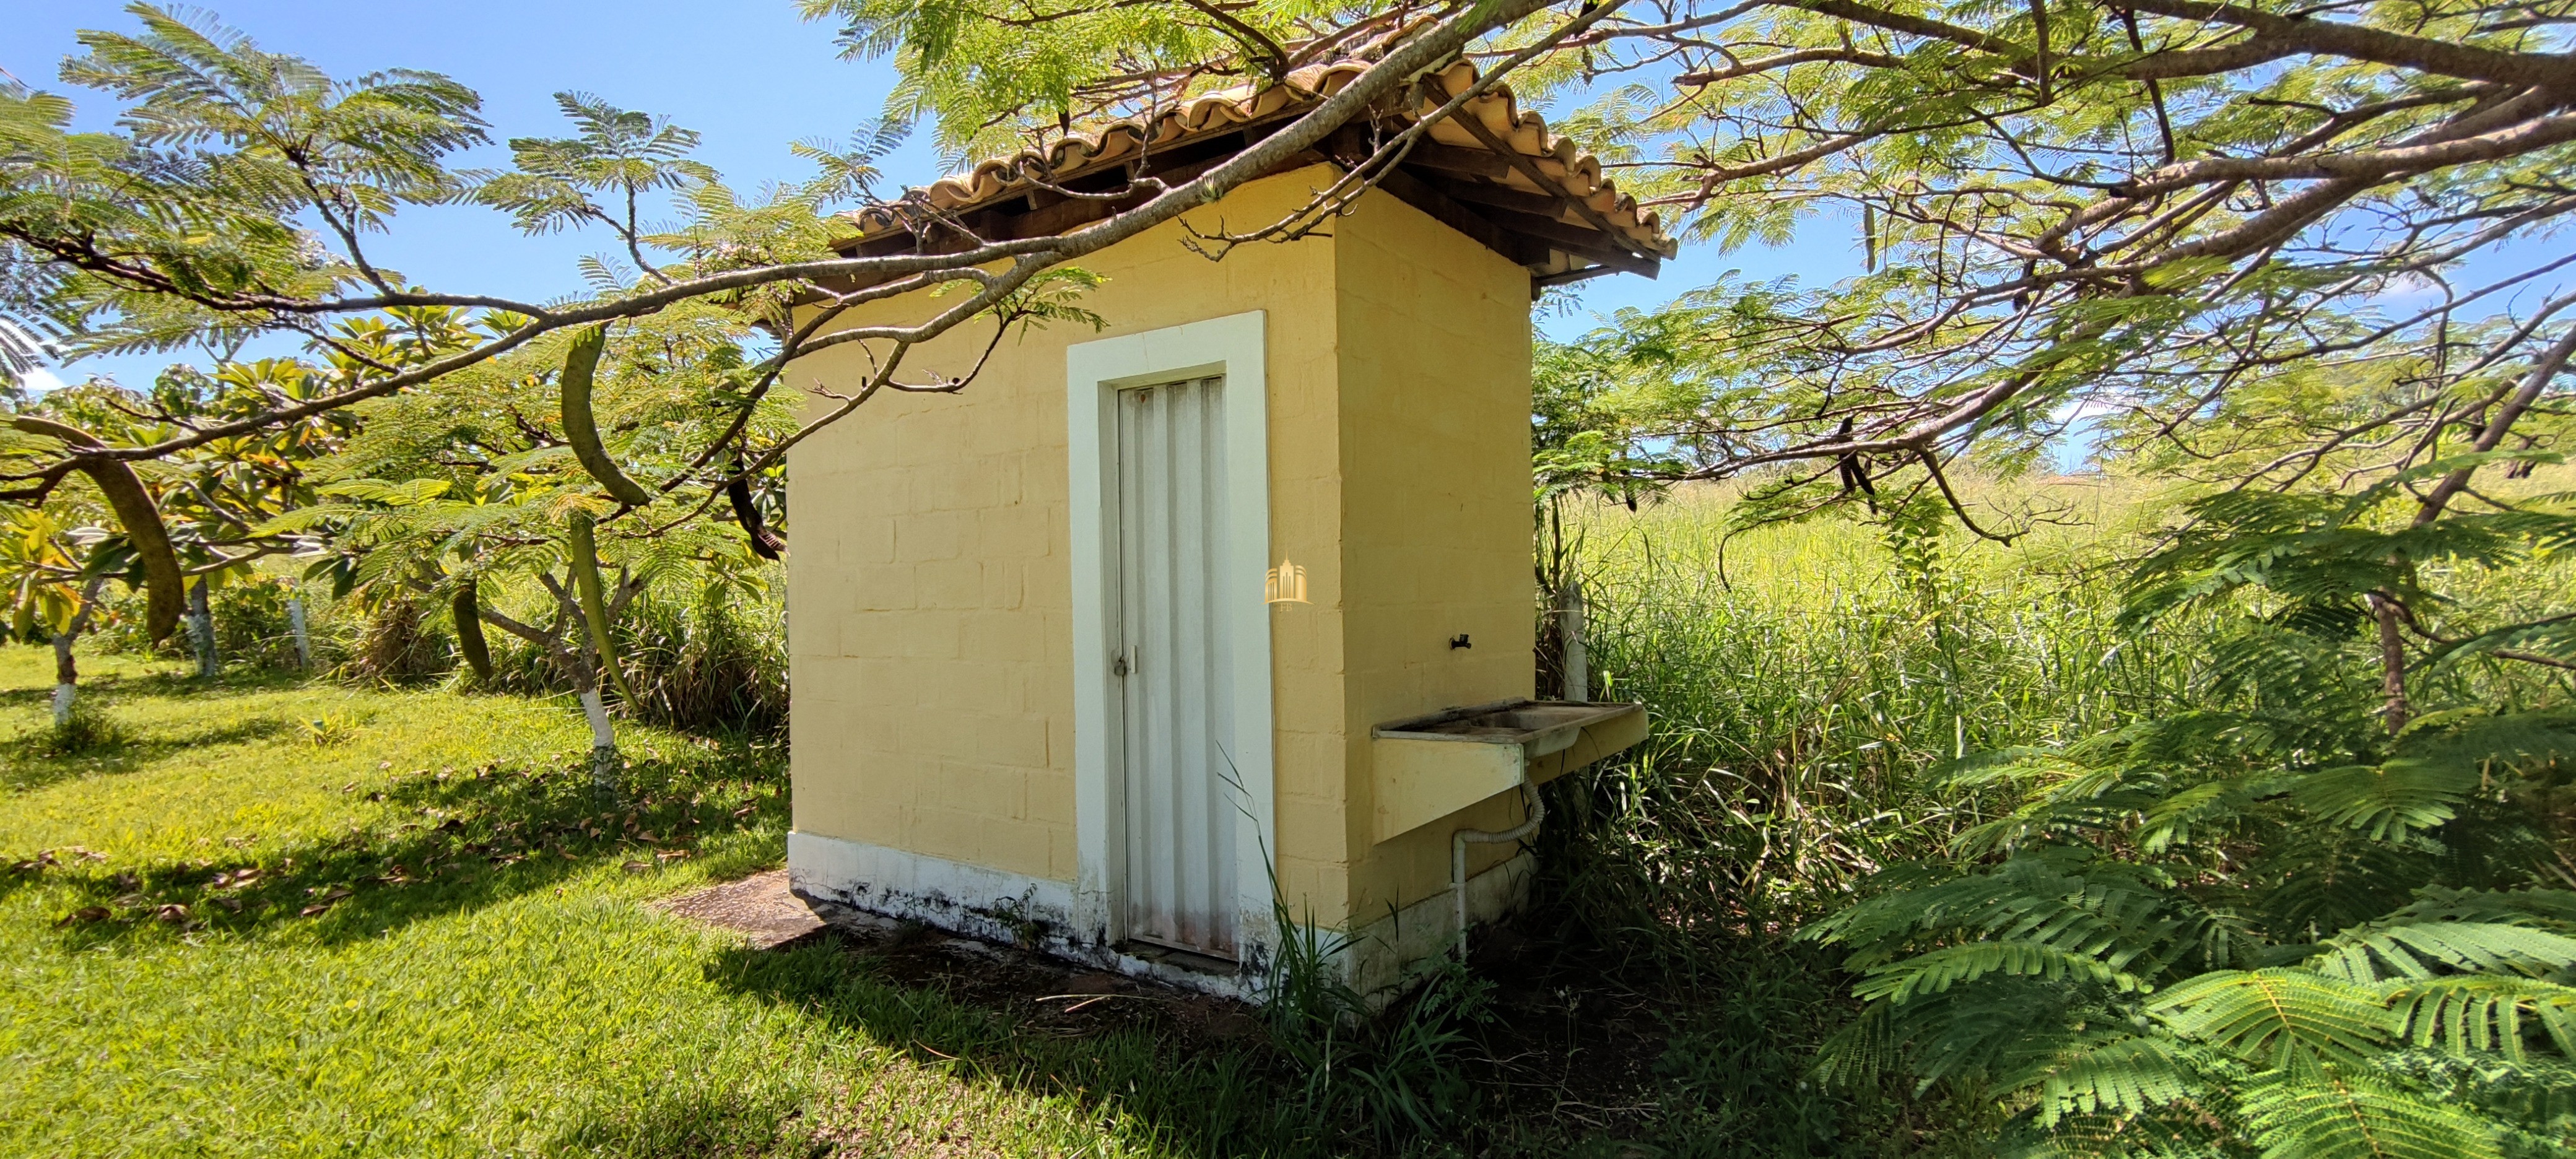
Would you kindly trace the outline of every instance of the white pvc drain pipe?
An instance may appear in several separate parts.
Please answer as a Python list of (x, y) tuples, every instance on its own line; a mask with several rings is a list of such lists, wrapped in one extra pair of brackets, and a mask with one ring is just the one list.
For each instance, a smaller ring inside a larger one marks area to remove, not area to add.
[(1545, 817), (1545, 807), (1536, 786), (1529, 781), (1525, 770), (1520, 786), (1527, 804), (1528, 818), (1520, 825), (1506, 831), (1459, 830), (1453, 833), (1453, 847), (1451, 883), (1457, 923), (1456, 949), (1458, 959), (1463, 965), (1468, 955), (1468, 911), (1466, 894), (1467, 872), (1466, 848), (1469, 843), (1490, 844), (1519, 841), (1536, 833)]

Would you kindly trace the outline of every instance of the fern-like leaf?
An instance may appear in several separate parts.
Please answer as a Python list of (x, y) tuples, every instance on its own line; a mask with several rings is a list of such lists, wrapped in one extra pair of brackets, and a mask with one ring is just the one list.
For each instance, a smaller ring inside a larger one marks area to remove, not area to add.
[(2303, 1066), (2243, 1091), (2238, 1101), (2248, 1127), (2263, 1147), (2263, 1159), (2499, 1159), (2493, 1126), (2466, 1112), (2418, 1098), (2388, 1085), (2343, 1072)]
[(2239, 1057), (2276, 1067), (2312, 1059), (2356, 1065), (2384, 1045), (2396, 1029), (2392, 1015), (2374, 990), (2300, 969), (2264, 969), (2249, 971), (2217, 971), (2197, 976), (2158, 995), (2149, 1007), (2172, 1031)]
[(2094, 982), (2125, 993), (2145, 989), (2145, 983), (2091, 955), (2032, 941), (1994, 940), (1943, 947), (1873, 969), (1854, 987), (1854, 993), (1865, 1000), (1888, 999), (1899, 1003), (1992, 974)]
[(1896, 1070), (1902, 1063), (1899, 1038), (1893, 1025), (1892, 1006), (1876, 1004), (1865, 1007), (1859, 1016), (1820, 1045), (1812, 1072), (1819, 1081), (1835, 1086), (1858, 1088), (1876, 1085), (1884, 1074)]
[(2239, 819), (2260, 798), (2276, 795), (2301, 779), (2295, 774), (2268, 772), (2251, 776), (2204, 782), (2171, 794), (2147, 809), (2133, 836), (2143, 850), (2158, 854), (2192, 842), (2195, 830)]
[(2435, 921), (2394, 924), (2373, 923), (2342, 934), (2324, 944), (2328, 948), (2307, 963), (2321, 974), (2350, 983), (2432, 978), (2444, 970), (2495, 974), (2506, 973), (2534, 975), (2576, 964), (2576, 938), (2537, 928), (2509, 924)]
[(2191, 1048), (2176, 1039), (2160, 1036), (2126, 1036), (2088, 1045), (2048, 1072), (2042, 1083), (2038, 1119), (2043, 1125), (2054, 1126), (2067, 1115), (2116, 1113), (2134, 1115), (2165, 1104), (2197, 1097), (2201, 1084), (2183, 1055)]
[(2425, 758), (2397, 758), (2376, 766), (2358, 765), (2329, 768), (2301, 778), (2293, 790), (2298, 802), (2326, 821), (2358, 830), (2376, 842), (2402, 840), (2415, 832), (2439, 826), (2457, 816), (2455, 807), (2480, 786), (2481, 770), (2475, 763)]
[(2562, 760), (2576, 753), (2576, 720), (2563, 711), (2488, 714), (2466, 711), (2453, 714), (2428, 714), (2412, 723), (2398, 744), (2398, 755), (2459, 765), (2475, 765), (2491, 762), (2510, 768)]
[(2458, 1056), (2474, 1052), (2498, 1052), (2515, 1061), (2524, 1059), (2523, 1028), (2526, 1017), (2540, 1026), (2561, 1054), (2576, 1059), (2576, 988), (2539, 980), (2488, 974), (2439, 978), (2410, 983), (2391, 992), (2391, 1008), (2403, 1035), (2417, 1046), (2439, 1046)]

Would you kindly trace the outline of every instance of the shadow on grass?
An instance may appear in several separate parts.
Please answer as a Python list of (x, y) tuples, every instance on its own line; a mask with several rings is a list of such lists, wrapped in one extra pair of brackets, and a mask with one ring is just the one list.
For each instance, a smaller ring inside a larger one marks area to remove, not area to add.
[(67, 781), (96, 776), (126, 774), (179, 753), (267, 739), (284, 733), (291, 725), (281, 716), (258, 716), (185, 732), (121, 738), (81, 752), (60, 755), (48, 750), (49, 730), (39, 723), (5, 740), (6, 761), (0, 763), (0, 790), (15, 793), (29, 792)]
[(640, 1103), (619, 1103), (598, 1108), (549, 1149), (548, 1153), (622, 1156), (631, 1159), (782, 1156), (816, 1159), (842, 1153), (823, 1124), (803, 1105), (809, 1093), (773, 1076), (763, 1090), (711, 1085), (701, 1080), (683, 1079), (657, 1091)]
[[(21, 793), (94, 776), (125, 774), (176, 754), (276, 737), (294, 726), (287, 717), (274, 713), (248, 715), (188, 731), (156, 730), (148, 735), (134, 735), (117, 710), (148, 701), (206, 704), (305, 687), (310, 680), (305, 673), (250, 668), (229, 670), (211, 684), (181, 673), (101, 673), (82, 682), (81, 698), (88, 710), (102, 714), (120, 736), (77, 753), (52, 751), (50, 729), (41, 717), (0, 740), (0, 792)], [(50, 708), (51, 686), (0, 690), (0, 707)]]
[[(292, 669), (241, 667), (225, 669), (211, 684), (195, 676), (192, 671), (168, 670), (139, 673), (115, 672), (84, 674), (80, 684), (82, 695), (113, 694), (182, 698), (217, 698), (294, 689), (313, 681), (312, 674)], [(0, 690), (0, 708), (49, 706), (54, 687), (48, 683)]]
[(495, 764), (448, 774), (399, 776), (370, 797), (385, 801), (391, 815), (333, 840), (309, 840), (254, 860), (104, 866), (66, 856), (55, 866), (0, 870), (0, 894), (52, 879), (70, 895), (58, 935), (69, 951), (202, 931), (249, 935), (300, 923), (326, 944), (362, 940), (420, 920), (476, 909), (555, 884), (605, 863), (644, 873), (697, 856), (702, 849), (724, 860), (742, 860), (765, 846), (753, 831), (786, 827), (783, 763), (774, 749), (702, 745), (626, 770), (614, 800), (595, 794), (586, 768), (525, 768)]
[[(959, 962), (926, 973), (908, 942), (872, 946), (834, 929), (778, 951), (727, 950), (709, 962), (706, 975), (719, 986), (797, 1010), (905, 1055), (915, 1063), (967, 1083), (997, 1086), (1078, 1109), (1078, 1121), (1167, 1155), (1349, 1155), (1351, 1140), (1307, 1111), (1288, 1088), (1281, 1060), (1261, 1044), (1260, 1034), (1213, 1036), (1210, 1025), (1254, 1022), (1231, 1003), (1120, 981), (1106, 998), (1066, 1003), (1067, 984), (1099, 990), (1103, 976), (1018, 960)], [(910, 1136), (881, 1110), (836, 1107), (797, 1128), (862, 1154), (938, 1150), (949, 1141)], [(693, 1102), (674, 1110), (698, 1113)], [(1101, 1003), (1101, 1013), (1078, 1013)]]

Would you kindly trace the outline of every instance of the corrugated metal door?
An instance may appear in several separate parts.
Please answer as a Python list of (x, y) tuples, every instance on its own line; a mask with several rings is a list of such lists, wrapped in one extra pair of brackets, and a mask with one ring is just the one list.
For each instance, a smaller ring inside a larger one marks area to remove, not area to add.
[(1222, 378), (1118, 391), (1117, 416), (1120, 684), (1124, 775), (1125, 919), (1128, 937), (1224, 958), (1236, 957), (1236, 781), (1226, 751), (1232, 735), (1230, 649), (1221, 595), (1232, 587), (1218, 573), (1227, 531)]

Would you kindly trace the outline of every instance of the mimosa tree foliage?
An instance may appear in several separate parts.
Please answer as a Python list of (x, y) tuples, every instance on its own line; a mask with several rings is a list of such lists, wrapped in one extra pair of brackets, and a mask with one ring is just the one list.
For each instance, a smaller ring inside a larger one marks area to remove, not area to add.
[[(888, 391), (972, 389), (973, 365), (924, 365), (920, 344), (966, 325), (997, 344), (1025, 325), (1085, 323), (1083, 258), (1219, 197), (1356, 122), (1384, 129), (1425, 108), (1417, 78), (1463, 58), (1537, 102), (1684, 237), (1717, 248), (1843, 236), (1858, 272), (1757, 282), (1731, 274), (1538, 355), (1538, 486), (1636, 500), (1675, 480), (1744, 477), (1752, 521), (1858, 508), (1887, 523), (1901, 559), (1929, 567), (1945, 520), (2009, 539), (2022, 519), (1971, 510), (1956, 473), (2031, 469), (2073, 421), (2099, 423), (2111, 455), (2198, 488), (2135, 579), (2133, 631), (2184, 608), (2239, 624), (2203, 672), (2205, 708), (2058, 747), (1963, 763), (1949, 774), (2011, 809), (1948, 862), (1884, 877), (1879, 894), (1811, 932), (1848, 949), (1868, 1012), (1831, 1065), (1997, 1094), (2034, 1152), (2465, 1156), (2568, 1145), (2576, 1020), (2576, 897), (2553, 807), (2572, 755), (2569, 607), (2465, 609), (2459, 576), (2548, 565), (2571, 545), (2568, 502), (2519, 480), (2558, 459), (2576, 327), (2563, 223), (2576, 207), (2576, 0), (2285, 3), (2280, 0), (1539, 0), (1331, 5), (1292, 0), (804, 0), (854, 57), (889, 59), (902, 77), (883, 119), (842, 145), (802, 144), (813, 180), (749, 196), (694, 160), (686, 129), (581, 93), (559, 97), (571, 135), (514, 137), (506, 171), (456, 167), (489, 133), (477, 96), (444, 76), (398, 69), (342, 81), (209, 22), (138, 4), (134, 32), (90, 32), (60, 78), (119, 103), (115, 131), (72, 132), (68, 97), (18, 86), (0, 94), (0, 371), (19, 372), (32, 335), (67, 353), (180, 349), (285, 332), (310, 342), (311, 365), (213, 368), (183, 397), (124, 393), (92, 441), (25, 432), (6, 447), (17, 502), (52, 503), (114, 463), (160, 481), (320, 420), (350, 425), (285, 489), (255, 468), (206, 472), (209, 511), (283, 506), (257, 518), (204, 517), (173, 539), (209, 551), (309, 542), (352, 583), (446, 598), (469, 621), (480, 576), (528, 577), (552, 602), (494, 612), (594, 691), (619, 673), (603, 621), (630, 585), (679, 565), (727, 574), (769, 542), (785, 450)], [(926, 229), (928, 202), (881, 188), (876, 162), (915, 121), (955, 155), (989, 154), (1351, 55), (1369, 66), (1355, 82), (1197, 177), (1092, 192), (1117, 210), (1057, 237), (954, 237), (945, 252), (840, 258), (841, 212), (865, 206)], [(527, 230), (600, 229), (615, 240), (576, 298), (541, 303), (407, 281), (368, 253), (410, 205), (489, 205)], [(827, 398), (782, 389), (797, 358), (857, 343), (873, 372)], [(937, 287), (927, 319), (844, 327), (856, 306)], [(1353, 173), (1390, 170), (1419, 135), (1395, 131)], [(1348, 206), (1362, 179), (1298, 211), (1309, 226)], [(28, 566), (64, 571), (39, 528)]]

